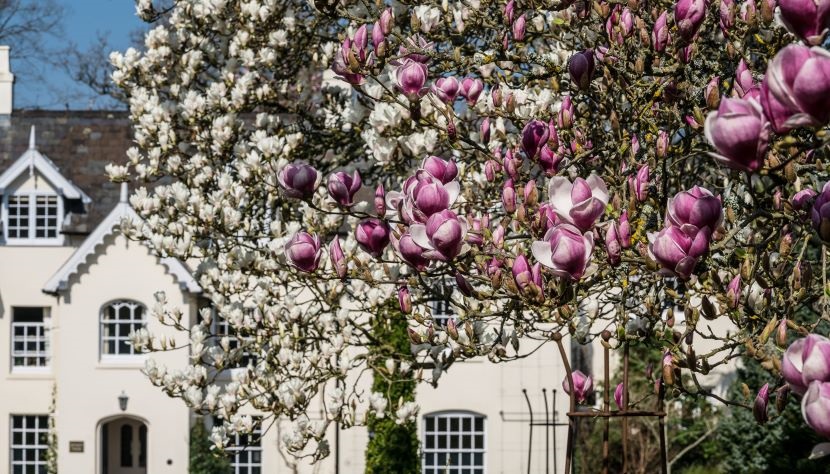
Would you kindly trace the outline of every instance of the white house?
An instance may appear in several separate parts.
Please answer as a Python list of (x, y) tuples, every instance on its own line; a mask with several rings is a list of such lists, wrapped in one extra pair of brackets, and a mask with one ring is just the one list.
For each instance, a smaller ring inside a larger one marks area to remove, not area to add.
[[(146, 246), (126, 239), (117, 229), (122, 216), (135, 216), (126, 199), (126, 188), (118, 188), (103, 177), (106, 163), (123, 161), (132, 137), (125, 112), (12, 111), (13, 76), (9, 70), (8, 47), (0, 48), (0, 342), (0, 412), (0, 452), (0, 473), (46, 473), (47, 453), (56, 452), (58, 471), (64, 474), (183, 474), (188, 472), (189, 430), (195, 418), (182, 401), (170, 398), (153, 386), (141, 372), (146, 356), (135, 353), (128, 343), (129, 332), (146, 325), (153, 331), (164, 331), (147, 313), (156, 292), (162, 291), (195, 322), (202, 291), (184, 263), (154, 256)], [(423, 384), (417, 392), (423, 473), (439, 473), (450, 462), (449, 472), (475, 474), (563, 472), (566, 436), (565, 428), (534, 427), (532, 445), (529, 426), (531, 411), (535, 422), (566, 422), (567, 401), (560, 388), (565, 373), (554, 345), (549, 344), (528, 358), (499, 366), (480, 360), (454, 364), (437, 389)], [(362, 428), (330, 433), (334, 448), (330, 457), (315, 466), (295, 462), (278, 450), (279, 425), (234, 455), (233, 474), (299, 472), (362, 473), (368, 432)], [(151, 355), (167, 367), (184, 367), (188, 356), (185, 350)], [(600, 374), (601, 356), (584, 362)]]

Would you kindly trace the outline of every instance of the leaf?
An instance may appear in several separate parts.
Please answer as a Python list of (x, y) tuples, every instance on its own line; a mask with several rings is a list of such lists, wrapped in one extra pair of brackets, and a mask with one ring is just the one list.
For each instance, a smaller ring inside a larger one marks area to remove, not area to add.
[(823, 442), (825, 443), (820, 443), (814, 446), (810, 455), (808, 459), (812, 460), (824, 457), (830, 454), (830, 442)]

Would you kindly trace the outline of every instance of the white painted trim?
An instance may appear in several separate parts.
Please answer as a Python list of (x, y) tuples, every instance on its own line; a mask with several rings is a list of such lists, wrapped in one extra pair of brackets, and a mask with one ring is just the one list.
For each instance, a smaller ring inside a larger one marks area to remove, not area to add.
[(53, 187), (57, 190), (58, 194), (70, 199), (81, 199), (84, 204), (90, 204), (91, 198), (61, 174), (56, 165), (50, 160), (35, 149), (30, 149), (25, 152), (4, 172), (0, 176), (0, 193), (5, 194), (5, 190), (22, 174), (28, 172), (30, 164), (48, 180)]
[[(0, 217), (2, 224), (2, 232), (0, 232), (0, 243), (11, 246), (61, 246), (65, 244), (65, 235), (61, 233), (61, 228), (65, 215), (64, 202), (62, 197), (54, 192), (48, 191), (33, 190), (10, 194), (2, 194), (2, 215)], [(33, 237), (36, 226), (35, 222), (36, 216), (36, 199), (29, 202), (29, 220), (30, 224), (29, 229), (30, 237), (26, 238), (8, 238), (8, 231), (9, 202), (9, 196), (27, 196), (31, 197), (44, 196), (56, 196), (58, 208), (57, 219), (57, 233), (55, 238), (41, 238)]]
[[(142, 220), (127, 202), (120, 202), (115, 207), (104, 219), (60, 268), (45, 284), (41, 291), (50, 294), (56, 294), (68, 288), (69, 279), (78, 272), (80, 267), (95, 253), (98, 246), (103, 244), (106, 237), (117, 231), (123, 219), (129, 219), (140, 222)], [(201, 293), (201, 287), (182, 262), (175, 258), (167, 257), (159, 260), (161, 264), (165, 266), (167, 272), (175, 277), (183, 291), (194, 293)]]

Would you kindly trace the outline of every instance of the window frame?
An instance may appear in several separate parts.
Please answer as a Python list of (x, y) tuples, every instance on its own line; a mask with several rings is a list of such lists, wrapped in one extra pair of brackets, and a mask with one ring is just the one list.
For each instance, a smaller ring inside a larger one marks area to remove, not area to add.
[[(126, 298), (112, 300), (103, 305), (99, 313), (99, 333), (98, 337), (99, 347), (99, 360), (102, 362), (113, 362), (140, 363), (146, 358), (146, 354), (135, 351), (130, 342), (129, 334), (122, 336), (118, 329), (118, 325), (123, 324), (133, 324), (137, 320), (134, 318), (135, 308), (131, 309), (131, 319), (127, 320), (122, 320), (116, 319), (112, 320), (106, 319), (108, 309), (116, 305), (130, 304), (142, 309), (141, 327), (145, 329), (148, 322), (146, 305), (138, 301)], [(108, 336), (106, 340), (114, 340), (117, 352), (120, 341), (125, 340), (129, 345), (131, 353), (124, 354), (120, 353), (105, 353), (105, 339), (104, 334), (105, 324), (110, 324), (116, 327), (116, 336)]]
[[(437, 458), (439, 454), (457, 454), (461, 455), (469, 453), (472, 465), (464, 465), (446, 466), (447, 474), (454, 474), (462, 472), (470, 472), (476, 474), (487, 474), (487, 416), (481, 413), (467, 410), (446, 410), (424, 414), (421, 419), (420, 440), (422, 447), (421, 474), (445, 473), (445, 466), (438, 463)], [(450, 448), (449, 437), (447, 447), (441, 449), (435, 443), (432, 448), (428, 448), (427, 435), (442, 435), (449, 436), (454, 434), (459, 436), (459, 448)], [(459, 426), (457, 430), (451, 430), (451, 418), (459, 418)], [(471, 436), (470, 448), (464, 448), (463, 438), (465, 434)], [(475, 448), (475, 435), (482, 435), (482, 448)], [(446, 419), (446, 428), (442, 431), (438, 427), (438, 419)], [(434, 425), (431, 431), (427, 429), (427, 419), (432, 417)], [(427, 465), (427, 457), (430, 453), (436, 457), (431, 464)], [(470, 430), (465, 430), (463, 420), (470, 419)], [(476, 430), (476, 421), (479, 417), (482, 421), (481, 430)], [(475, 454), (481, 454), (481, 465), (475, 463)]]
[[(19, 414), (11, 413), (9, 416), (9, 465), (11, 473), (15, 473), (15, 467), (22, 467), (22, 472), (26, 472), (28, 467), (32, 466), (39, 472), (38, 468), (46, 469), (48, 462), (46, 457), (49, 447), (49, 414)], [(34, 432), (35, 440), (35, 445), (29, 445), (26, 441), (27, 433)], [(22, 429), (15, 429), (15, 417), (23, 418)], [(22, 433), (22, 444), (16, 444), (14, 440), (14, 436), (16, 432)], [(23, 450), (22, 460), (16, 460), (14, 455), (17, 448)], [(30, 450), (34, 450), (36, 459), (32, 460), (27, 460), (26, 452)], [(27, 421), (28, 418), (33, 418), (35, 421), (34, 429), (30, 430)], [(39, 436), (40, 432), (45, 435), (44, 443), (40, 445)], [(36, 455), (41, 452), (41, 457)], [(43, 425), (40, 424), (42, 419)]]
[[(242, 340), (251, 341), (256, 338), (253, 336), (240, 336), (236, 335), (229, 321), (220, 315), (216, 308), (211, 305), (210, 309), (211, 313), (211, 318), (210, 331), (215, 338), (214, 341), (215, 345), (219, 346), (220, 342), (223, 337), (228, 337), (229, 341), (229, 348), (232, 350), (237, 350)], [(249, 365), (256, 366), (259, 360), (259, 355), (243, 350), (239, 364), (234, 366), (227, 366), (221, 371), (232, 374), (236, 371), (242, 371), (247, 369)]]
[[(12, 373), (42, 373), (51, 371), (51, 363), (52, 359), (50, 326), (51, 322), (50, 307), (34, 307), (12, 306), (12, 312), (10, 334), (10, 368)], [(15, 343), (18, 342), (15, 332), (16, 327), (35, 327), (40, 326), (43, 335), (33, 337), (35, 343), (41, 342), (41, 338), (45, 346), (43, 353), (36, 351), (32, 353), (28, 352), (25, 348), (26, 343), (32, 341), (25, 333), (22, 340), (24, 347), (23, 351), (18, 354), (15, 350)], [(36, 308), (41, 310), (41, 323), (21, 322), (15, 322), (15, 311), (20, 308)], [(25, 359), (42, 357), (46, 365), (15, 365), (15, 359), (20, 358)]]
[[(2, 208), (2, 238), (4, 243), (9, 245), (32, 246), (50, 246), (63, 245), (65, 239), (61, 231), (62, 222), (65, 214), (64, 201), (60, 195), (54, 191), (40, 190), (27, 190), (25, 191), (17, 191), (9, 193), (3, 195)], [(37, 214), (37, 197), (55, 197), (57, 205), (56, 226), (56, 236), (52, 238), (47, 237), (39, 238), (34, 236), (37, 228), (36, 224)], [(11, 197), (29, 197), (28, 226), (28, 237), (23, 238), (17, 237), (9, 237), (9, 201)]]
[[(259, 473), (263, 474), (263, 456), (264, 452), (263, 443), (264, 431), (262, 425), (262, 418), (258, 416), (253, 416), (254, 428), (250, 434), (245, 434), (241, 435), (237, 433), (233, 435), (232, 441), (225, 450), (231, 469), (230, 474), (252, 474), (252, 468), (259, 468)], [(240, 464), (239, 453), (244, 451), (248, 453), (248, 459), (242, 464)], [(221, 425), (223, 422), (220, 417), (213, 417), (212, 421), (213, 425)], [(250, 456), (254, 453), (259, 453), (259, 458), (258, 462), (253, 462)], [(241, 436), (248, 437), (248, 443), (242, 446), (241, 440)], [(250, 445), (252, 439), (256, 441), (256, 445)]]

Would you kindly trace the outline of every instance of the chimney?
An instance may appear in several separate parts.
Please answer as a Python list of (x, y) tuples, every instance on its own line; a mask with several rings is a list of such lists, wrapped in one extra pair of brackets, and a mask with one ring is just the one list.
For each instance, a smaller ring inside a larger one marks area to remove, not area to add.
[(10, 70), (9, 52), (10, 50), (9, 46), (0, 45), (0, 116), (5, 115), (9, 115), (12, 113), (13, 99), (13, 88), (14, 76)]

